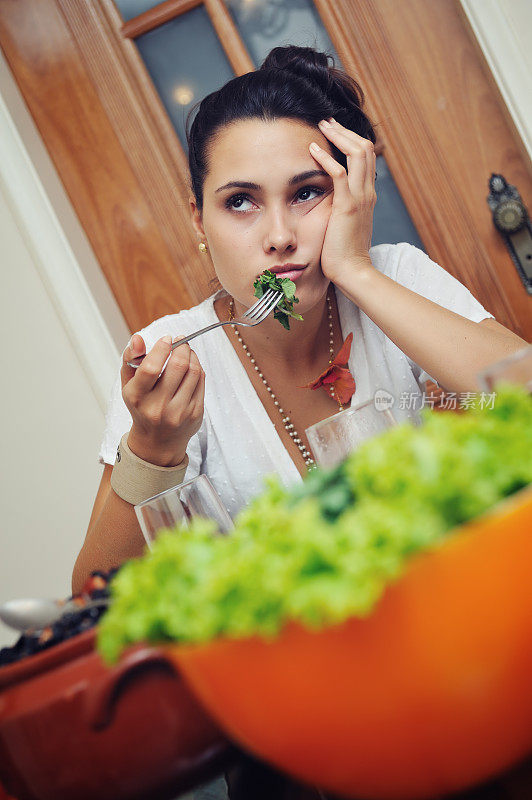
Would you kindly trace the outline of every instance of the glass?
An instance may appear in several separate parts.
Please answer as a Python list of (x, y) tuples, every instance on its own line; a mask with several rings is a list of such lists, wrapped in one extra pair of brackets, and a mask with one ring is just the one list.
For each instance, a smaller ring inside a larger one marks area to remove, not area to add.
[(162, 492), (134, 506), (135, 511), (142, 531), (149, 548), (161, 529), (178, 526), (188, 526), (188, 521), (194, 518), (210, 519), (215, 521), (221, 534), (228, 534), (234, 527), (231, 518), (223, 505), (219, 496), (206, 475), (202, 474), (190, 480)]
[(521, 385), (528, 389), (532, 394), (532, 345), (528, 345), (507, 357), (492, 364), (477, 375), (477, 381), (481, 391), (489, 393), (493, 392), (497, 384), (503, 382), (509, 382)]
[(408, 212), (383, 155), (378, 155), (376, 161), (376, 170), (377, 176), (375, 186), (377, 200), (374, 211), (373, 231), (371, 245), (375, 246), (383, 243), (396, 244), (402, 242), (407, 242), (425, 252), (424, 246), (415, 226)]
[(213, 27), (209, 15), (202, 4), (137, 37), (135, 41), (148, 71), (185, 151), (188, 152), (185, 127), (187, 115), (192, 107), (210, 93), (218, 89), (235, 75)]
[(161, 0), (115, 0), (115, 3), (119, 10), (124, 21), (128, 21), (136, 17), (160, 4)]
[(323, 468), (333, 468), (342, 461), (364, 441), (397, 424), (395, 419), (389, 409), (385, 407), (380, 409), (374, 398), (366, 402), (350, 407), (309, 427), (305, 431), (316, 463)]
[(226, 0), (226, 5), (250, 55), (257, 68), (260, 66), (272, 48), (287, 45), (308, 46), (334, 55), (336, 64), (340, 64), (340, 60), (312, 0), (238, 0)]

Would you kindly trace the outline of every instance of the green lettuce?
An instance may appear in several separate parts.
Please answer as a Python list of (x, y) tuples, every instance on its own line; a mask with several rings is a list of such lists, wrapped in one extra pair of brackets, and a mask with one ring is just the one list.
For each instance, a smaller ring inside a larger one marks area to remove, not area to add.
[(290, 318), (302, 320), (302, 316), (293, 311), (294, 304), (298, 303), (299, 299), (295, 297), (296, 287), (295, 283), (288, 278), (279, 279), (275, 274), (268, 270), (266, 270), (256, 279), (253, 285), (255, 290), (254, 293), (256, 297), (261, 298), (265, 292), (270, 289), (283, 292), (283, 296), (274, 310), (274, 318), (278, 319), (283, 326), (288, 330), (290, 329)]
[(111, 583), (112, 604), (99, 626), (98, 649), (107, 663), (114, 663), (126, 645), (139, 641), (206, 642), (219, 637), (241, 638), (255, 635), (273, 639), (287, 622), (294, 619), (311, 630), (341, 622), (350, 616), (369, 616), (387, 585), (401, 577), (410, 555), (435, 546), (453, 533), (455, 527), (490, 510), (501, 499), (532, 483), (532, 397), (521, 387), (504, 386), (498, 391), (493, 409), (472, 408), (461, 415), (424, 410), (422, 426), (398, 425), (365, 442), (336, 469), (312, 471), (301, 485), (286, 490), (274, 476), (268, 480), (265, 491), (237, 516), (231, 536), (215, 535), (213, 522), (195, 519), (189, 528), (163, 532), (143, 559), (126, 562)]

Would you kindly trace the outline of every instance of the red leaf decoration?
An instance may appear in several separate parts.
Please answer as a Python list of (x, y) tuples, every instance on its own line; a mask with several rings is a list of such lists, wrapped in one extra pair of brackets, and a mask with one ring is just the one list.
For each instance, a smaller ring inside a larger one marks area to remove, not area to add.
[(344, 405), (350, 400), (356, 389), (356, 384), (354, 379), (347, 367), (354, 333), (350, 333), (344, 342), (333, 362), (313, 381), (300, 388), (310, 388), (314, 390), (324, 386), (334, 386), (335, 394), (339, 402)]

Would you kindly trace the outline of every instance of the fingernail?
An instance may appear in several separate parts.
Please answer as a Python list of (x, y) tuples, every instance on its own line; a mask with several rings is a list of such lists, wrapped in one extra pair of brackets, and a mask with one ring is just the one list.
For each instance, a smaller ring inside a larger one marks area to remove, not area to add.
[(327, 128), (331, 127), (330, 123), (326, 120), (322, 120), (318, 123), (323, 127)]
[(333, 118), (333, 117), (329, 117), (328, 119), (329, 123), (332, 123), (337, 121)]
[(172, 338), (170, 335), (166, 335), (162, 337), (163, 341), (164, 341), (169, 344), (173, 343), (172, 342)]
[(312, 151), (318, 153), (321, 149), (316, 143), (312, 142), (309, 146), (311, 150)]
[(134, 349), (133, 338), (134, 338), (134, 334), (133, 334), (130, 339), (128, 345), (131, 349)]

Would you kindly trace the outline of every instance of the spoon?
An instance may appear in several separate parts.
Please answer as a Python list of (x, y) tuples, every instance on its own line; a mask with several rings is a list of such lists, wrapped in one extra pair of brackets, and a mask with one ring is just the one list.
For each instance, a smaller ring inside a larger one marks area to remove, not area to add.
[(6, 602), (0, 606), (0, 619), (8, 626), (19, 631), (26, 631), (30, 629), (40, 629), (52, 624), (61, 618), (66, 613), (86, 610), (95, 607), (109, 605), (109, 598), (102, 598), (88, 602), (84, 605), (80, 605), (79, 600), (58, 600), (42, 598), (38, 599), (27, 598), (11, 600)]

